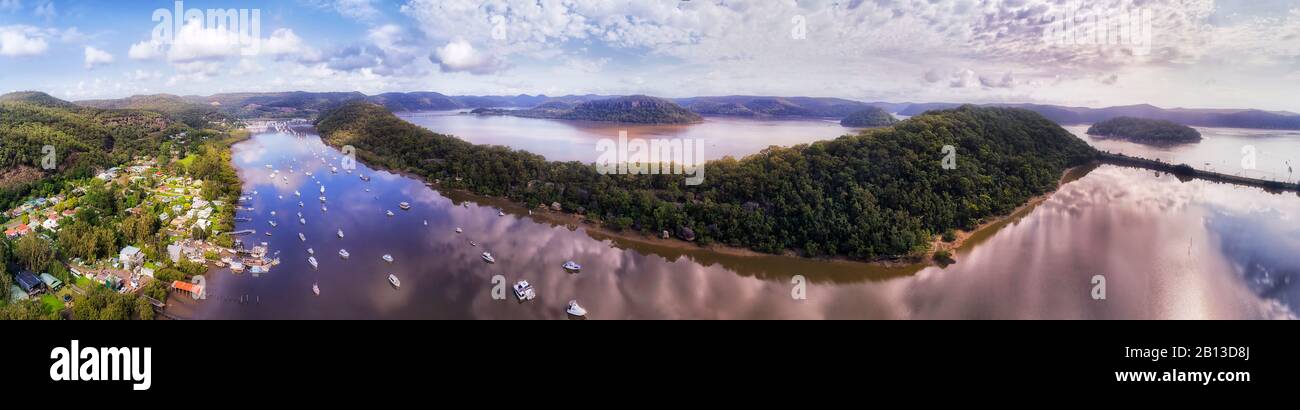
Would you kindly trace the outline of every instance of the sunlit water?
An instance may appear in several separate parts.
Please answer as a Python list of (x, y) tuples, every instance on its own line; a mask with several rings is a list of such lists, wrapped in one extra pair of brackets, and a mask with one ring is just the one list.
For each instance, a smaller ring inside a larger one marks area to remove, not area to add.
[[(211, 274), (209, 299), (198, 303), (175, 297), (168, 312), (187, 318), (497, 318), (564, 319), (566, 302), (576, 298), (594, 319), (676, 318), (726, 319), (783, 318), (991, 319), (1292, 318), (1298, 299), (1295, 277), (1300, 268), (1300, 197), (1201, 181), (1185, 181), (1144, 170), (1102, 166), (1069, 183), (1041, 204), (957, 251), (958, 263), (947, 267), (885, 268), (866, 264), (775, 256), (741, 256), (610, 238), (588, 230), (551, 224), (500, 202), (437, 192), (416, 180), (359, 166), (357, 172), (374, 177), (370, 183), (344, 173), (332, 174), (311, 153), (324, 149), (330, 158), (340, 155), (309, 134), (304, 140), (281, 134), (259, 134), (235, 147), (235, 160), (248, 192), (258, 192), (238, 228), (259, 230), (248, 242), (268, 241), (284, 262), (270, 273), (256, 276), (218, 271)], [(519, 304), (507, 288), (519, 279), (528, 279), (538, 290), (538, 299)], [(759, 146), (757, 134), (719, 151), (742, 155)], [(321, 213), (317, 184), (302, 171), (311, 171), (327, 188), (329, 211)], [(525, 148), (545, 144), (528, 137), (516, 146), (500, 132), (500, 140), (466, 139)], [(1170, 158), (1200, 158), (1196, 146), (1169, 150)], [(571, 259), (585, 266), (579, 274), (565, 273), (559, 265)], [(265, 164), (271, 164), (290, 180), (271, 182)], [(305, 248), (315, 248), (321, 269), (310, 268)], [(497, 264), (485, 264), (478, 255), (485, 250), (496, 254)], [(403, 286), (396, 290), (385, 279), (390, 272), (400, 276)], [(1095, 299), (1098, 276), (1105, 279), (1105, 299)], [(278, 229), (266, 225), (271, 210), (277, 211)], [(306, 208), (299, 209), (293, 190), (302, 191)], [(308, 224), (299, 225), (294, 214), (302, 209)], [(415, 205), (409, 212), (396, 208), (402, 200)], [(534, 135), (535, 125), (532, 121), (519, 135)], [(581, 131), (564, 138), (585, 139), (593, 135)], [(346, 247), (352, 258), (343, 261), (336, 253)], [(379, 259), (385, 252), (396, 257), (393, 265)], [(312, 295), (312, 283), (319, 283), (321, 296)], [(296, 158), (295, 174), (283, 173)], [(341, 226), (345, 239), (333, 235)], [(508, 123), (519, 119), (490, 117)], [(497, 216), (502, 205), (508, 216)], [(805, 281), (806, 292), (795, 291)]]

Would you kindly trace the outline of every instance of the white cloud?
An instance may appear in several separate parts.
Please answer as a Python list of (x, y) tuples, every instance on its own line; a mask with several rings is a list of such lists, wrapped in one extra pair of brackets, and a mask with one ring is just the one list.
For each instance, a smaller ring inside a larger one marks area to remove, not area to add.
[(87, 45), (84, 50), (85, 62), (85, 69), (93, 69), (98, 66), (112, 63), (114, 61), (114, 57), (110, 54), (102, 50)]
[(48, 48), (48, 44), (44, 39), (39, 36), (35, 29), (25, 26), (5, 26), (0, 28), (0, 56), (18, 57), (21, 56), (31, 56), (44, 54)]
[(157, 71), (147, 71), (138, 69), (128, 73), (126, 75), (129, 80), (139, 82), (152, 82), (157, 81), (162, 78), (162, 74)]
[(374, 0), (312, 0), (317, 7), (332, 9), (343, 16), (361, 21), (371, 21), (381, 16), (381, 14), (374, 4)]
[(205, 27), (202, 22), (197, 20), (186, 23), (178, 33), (169, 48), (167, 56), (168, 60), (175, 63), (184, 63), (205, 60), (219, 60), (240, 55), (244, 49), (237, 34), (221, 27)]
[(468, 72), (474, 74), (487, 74), (497, 71), (501, 65), (498, 60), (477, 50), (467, 41), (463, 39), (456, 39), (437, 49), (430, 60), (439, 65), (442, 70), (448, 72)]
[(150, 60), (158, 58), (163, 55), (163, 45), (153, 40), (143, 41), (132, 45), (128, 52), (128, 57), (134, 60)]

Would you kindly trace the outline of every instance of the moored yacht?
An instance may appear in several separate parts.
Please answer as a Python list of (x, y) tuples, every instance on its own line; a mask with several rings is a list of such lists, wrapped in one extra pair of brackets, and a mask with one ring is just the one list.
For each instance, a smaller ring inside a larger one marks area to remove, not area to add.
[(314, 283), (312, 287), (312, 289), (315, 295), (318, 296), (320, 295), (320, 290), (318, 284), (319, 283)]
[(340, 227), (337, 232), (337, 236), (340, 238), (344, 238), (344, 234), (342, 229)]
[(458, 234), (463, 233), (463, 232), (462, 228), (459, 227), (454, 231)]
[(395, 287), (400, 288), (401, 286), (400, 280), (399, 280), (395, 274), (390, 274), (388, 277), (389, 282)]
[(582, 269), (581, 265), (580, 265), (573, 261), (567, 261), (561, 266), (566, 270), (572, 272), (577, 272)]
[(391, 217), (395, 215), (391, 210), (387, 210), (389, 211), (386, 211), (386, 215), (390, 217)]
[(391, 255), (387, 254), (383, 255), (381, 258), (387, 262), (391, 263), (395, 260), (394, 259)]
[(483, 260), (487, 262), (488, 263), (495, 263), (495, 258), (488, 252), (483, 252), (481, 256)]
[(526, 280), (522, 280), (513, 285), (513, 290), (517, 298), (521, 301), (527, 301), (535, 299), (536, 295), (536, 292), (532, 285)]
[(313, 257), (315, 256), (309, 256), (308, 261), (311, 265), (314, 268), (318, 268), (318, 261)]
[(570, 300), (568, 304), (566, 309), (566, 313), (573, 316), (578, 317), (584, 317), (587, 315), (587, 311), (582, 307), (578, 303), (576, 300)]
[(345, 249), (340, 249), (338, 253), (342, 258), (347, 259), (350, 257), (350, 253)]
[(412, 208), (411, 207), (410, 203), (406, 202), (402, 202), (399, 204), (399, 208), (403, 210), (409, 210)]
[(298, 235), (301, 241), (305, 242), (305, 235), (303, 233), (299, 233)]

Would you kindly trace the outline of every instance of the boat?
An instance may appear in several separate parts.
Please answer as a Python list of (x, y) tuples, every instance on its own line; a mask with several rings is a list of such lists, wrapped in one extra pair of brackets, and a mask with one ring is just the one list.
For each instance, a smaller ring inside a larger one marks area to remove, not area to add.
[(308, 248), (307, 251), (309, 254), (310, 255), (314, 255), (314, 249), (312, 248)]
[(278, 226), (277, 222), (273, 221), (268, 221), (269, 225), (272, 227), (276, 227)]
[(536, 291), (529, 282), (525, 280), (522, 280), (513, 285), (513, 289), (516, 296), (520, 301), (527, 301), (535, 299), (536, 295)]
[(344, 234), (342, 229), (340, 227), (337, 232), (337, 236), (340, 238), (344, 238)]
[(342, 258), (347, 259), (350, 257), (350, 253), (345, 249), (340, 249), (338, 253)]
[(504, 211), (500, 211), (498, 215), (501, 216), (505, 216), (506, 214), (505, 215)]
[(322, 185), (320, 188), (320, 193), (323, 194), (324, 194), (326, 190), (325, 186)]
[(573, 261), (567, 261), (561, 266), (566, 270), (572, 272), (577, 272), (582, 269), (581, 265), (580, 265)]
[(314, 256), (309, 256), (308, 261), (312, 266), (314, 268), (318, 268), (318, 263)]
[(359, 176), (360, 180), (369, 182), (371, 179), (370, 177), (363, 174), (362, 174), (360, 175)]
[(300, 224), (305, 225), (305, 218), (301, 218), (299, 219), (300, 223)]
[(278, 195), (278, 199), (282, 200), (284, 199), (283, 195)]
[(305, 205), (304, 203), (300, 201), (298, 204), (300, 207), (304, 207)]
[(471, 240), (470, 242), (471, 246), (476, 247), (478, 247), (478, 243), (474, 241)]
[(401, 286), (400, 280), (393, 274), (388, 275), (388, 281), (395, 287), (400, 288)]
[(331, 173), (337, 173), (338, 171), (337, 167), (331, 167)]
[(265, 231), (265, 236), (273, 236), (272, 232), (268, 231), (266, 233)]
[(276, 211), (271, 211), (270, 215), (272, 216), (276, 216)]
[(312, 287), (313, 293), (317, 296), (321, 295), (320, 294), (320, 291), (318, 286), (319, 285), (314, 283)]
[(469, 204), (466, 202), (467, 203), (463, 203), (463, 207), (465, 208), (469, 208)]
[(298, 197), (301, 197), (301, 192), (296, 190), (295, 189), (294, 195)]
[(402, 202), (399, 204), (399, 208), (403, 210), (410, 210), (411, 206), (410, 203), (406, 202)]
[(305, 235), (303, 233), (299, 233), (298, 235), (301, 241), (305, 242)]
[(371, 189), (369, 188), (365, 188), (365, 190), (363, 191), (367, 192), (371, 192)]
[(387, 262), (391, 263), (395, 260), (394, 259), (391, 255), (387, 254), (383, 255), (381, 258)]
[(389, 211), (386, 211), (386, 215), (390, 217), (391, 217), (395, 215), (391, 210), (387, 210)]
[(576, 300), (569, 301), (566, 309), (566, 313), (573, 316), (578, 317), (586, 317), (587, 312), (584, 308), (580, 306)]
[(320, 196), (319, 198), (320, 202), (325, 203), (326, 201), (326, 197), (324, 196)]
[(424, 220), (423, 223), (424, 226), (428, 226), (428, 221), (426, 220)]
[(483, 252), (481, 256), (483, 260), (487, 262), (488, 263), (495, 263), (495, 258), (488, 252)]
[(463, 233), (463, 232), (462, 228), (457, 227), (455, 231), (458, 234)]
[(322, 205), (322, 209), (321, 207), (322, 212), (327, 212), (328, 210), (326, 206)]

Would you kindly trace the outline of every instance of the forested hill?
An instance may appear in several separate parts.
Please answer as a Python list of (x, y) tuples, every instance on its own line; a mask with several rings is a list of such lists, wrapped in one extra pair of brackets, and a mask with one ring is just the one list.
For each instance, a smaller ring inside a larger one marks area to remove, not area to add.
[(562, 102), (553, 102), (545, 103), (531, 109), (517, 110), (486, 108), (475, 109), (473, 113), (481, 115), (504, 115), (525, 117), (570, 120), (615, 122), (645, 124), (687, 124), (701, 122), (703, 117), (668, 100), (646, 96), (630, 96), (583, 102), (575, 105)]
[[(0, 96), (0, 209), (7, 209), (17, 200), (29, 194), (47, 195), (54, 192), (61, 181), (93, 176), (96, 171), (121, 164), (136, 155), (154, 156), (171, 144), (168, 137), (186, 133), (188, 142), (205, 138), (213, 131), (193, 129), (177, 119), (158, 112), (132, 109), (102, 109), (79, 106), (39, 92), (20, 92)], [(45, 170), (42, 166), (46, 145), (54, 147), (55, 170)]]
[(874, 127), (891, 125), (897, 122), (895, 118), (883, 109), (876, 107), (868, 107), (864, 109), (850, 114), (841, 121), (841, 125), (847, 127)]
[(1129, 117), (1119, 117), (1094, 124), (1088, 129), (1087, 134), (1122, 139), (1151, 144), (1171, 144), (1199, 142), (1202, 138), (1200, 132), (1187, 126), (1167, 121)]
[[(376, 104), (354, 103), (326, 112), (316, 125), (328, 143), (335, 146), (353, 145), (364, 161), (441, 180), (443, 185), (492, 196), (503, 196), (532, 207), (557, 202), (568, 212), (577, 212), (612, 229), (631, 229), (654, 235), (667, 229), (683, 239), (745, 247), (764, 252), (796, 251), (809, 256), (838, 255), (867, 260), (920, 254), (936, 234), (955, 228), (972, 228), (985, 218), (1006, 214), (1032, 197), (1054, 189), (1065, 169), (1093, 160), (1097, 153), (1082, 141), (1040, 115), (1027, 110), (968, 106), (924, 114), (888, 127), (807, 145), (769, 149), (745, 158), (707, 162), (702, 186), (685, 186), (685, 175), (600, 175), (592, 164), (549, 162), (537, 155), (495, 146), (479, 146), (405, 122)], [(956, 169), (945, 170), (941, 165), (944, 145), (956, 147)]]

